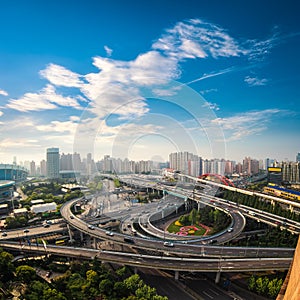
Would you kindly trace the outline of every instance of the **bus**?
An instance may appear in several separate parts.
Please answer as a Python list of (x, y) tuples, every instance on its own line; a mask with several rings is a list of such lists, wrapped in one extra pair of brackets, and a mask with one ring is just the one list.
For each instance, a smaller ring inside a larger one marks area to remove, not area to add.
[(61, 237), (56, 238), (55, 243), (57, 245), (63, 245), (67, 244), (67, 243), (69, 240), (69, 236), (67, 235), (63, 236), (59, 236)]
[(55, 241), (55, 244), (58, 245), (65, 245), (65, 242), (67, 241), (63, 240), (59, 240)]

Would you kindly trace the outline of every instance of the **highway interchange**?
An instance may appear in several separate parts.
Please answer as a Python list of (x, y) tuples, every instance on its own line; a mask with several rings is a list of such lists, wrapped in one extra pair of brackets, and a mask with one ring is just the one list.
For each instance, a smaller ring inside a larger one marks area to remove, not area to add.
[[(134, 266), (178, 271), (217, 272), (232, 272), (270, 270), (285, 270), (289, 268), (293, 256), (294, 248), (226, 247), (222, 244), (238, 236), (242, 231), (245, 225), (245, 216), (276, 226), (283, 223), (292, 231), (299, 233), (300, 224), (283, 218), (236, 204), (214, 196), (210, 189), (206, 187), (204, 191), (192, 191), (188, 188), (176, 187), (161, 184), (142, 178), (130, 178), (130, 185), (157, 189), (164, 193), (163, 199), (148, 204), (140, 205), (119, 198), (115, 195), (111, 201), (108, 196), (113, 193), (109, 185), (103, 194), (95, 196), (91, 203), (97, 198), (101, 198), (100, 215), (98, 219), (99, 207), (90, 210), (90, 214), (77, 215), (72, 213), (74, 205), (78, 203), (88, 205), (84, 199), (78, 199), (72, 200), (62, 206), (61, 213), (70, 228), (74, 228), (98, 241), (109, 241), (121, 246), (122, 251), (71, 247), (47, 246), (47, 253), (51, 253), (73, 257), (80, 257), (89, 259), (96, 258), (101, 260)], [(172, 235), (153, 225), (152, 221), (164, 217), (182, 207), (188, 206), (191, 201), (197, 201), (200, 205), (209, 205), (230, 215), (232, 222), (229, 228), (213, 237), (198, 239), (183, 237)], [(7, 231), (7, 236), (1, 236), (0, 243), (1, 247), (12, 249), (20, 249), (20, 245), (15, 242), (8, 242), (9, 239), (42, 235), (46, 231), (57, 232), (62, 229), (61, 224), (52, 224), (49, 228), (39, 227), (30, 228), (26, 234), (23, 230)], [(108, 219), (120, 220), (121, 232), (114, 232), (98, 226), (101, 222), (103, 216)], [(39, 252), (45, 251), (42, 245), (22, 245), (22, 251)], [(131, 235), (137, 223), (142, 229), (137, 235)], [(172, 247), (166, 247), (164, 241), (172, 242)], [(216, 245), (211, 244), (212, 239), (217, 240)], [(100, 201), (96, 200), (95, 205), (99, 205)], [(127, 179), (123, 177), (123, 181), (129, 183)]]

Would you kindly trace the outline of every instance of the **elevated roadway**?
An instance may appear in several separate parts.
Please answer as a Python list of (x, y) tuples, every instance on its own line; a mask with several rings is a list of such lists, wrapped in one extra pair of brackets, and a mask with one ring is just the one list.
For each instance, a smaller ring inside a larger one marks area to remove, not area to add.
[(150, 250), (163, 253), (164, 251), (174, 255), (189, 256), (223, 257), (253, 257), (257, 258), (262, 257), (268, 257), (272, 258), (281, 257), (293, 257), (294, 248), (266, 248), (244, 247), (233, 247), (215, 246), (199, 244), (187, 244), (180, 242), (174, 242), (174, 247), (168, 247), (164, 246), (164, 241), (160, 239), (149, 238), (142, 238), (134, 236), (129, 236), (132, 242), (128, 243), (125, 239), (128, 235), (117, 233), (113, 233), (113, 236), (107, 235), (107, 231), (96, 226), (90, 227), (88, 222), (77, 217), (71, 213), (71, 207), (79, 200), (72, 200), (61, 207), (61, 214), (71, 226), (99, 240), (109, 240), (124, 245), (140, 249)]
[(58, 246), (53, 246), (49, 245), (45, 247), (41, 244), (37, 246), (35, 245), (30, 246), (26, 245), (21, 247), (18, 243), (0, 241), (0, 246), (7, 249), (41, 255), (50, 254), (91, 260), (96, 259), (103, 261), (137, 267), (154, 268), (165, 270), (197, 272), (238, 272), (272, 270), (287, 270), (291, 264), (292, 258), (279, 258), (275, 260), (268, 258), (262, 258), (258, 259), (254, 258), (220, 258), (216, 259), (196, 258), (188, 258), (165, 256), (158, 256), (109, 251), (103, 251), (87, 248), (82, 248)]

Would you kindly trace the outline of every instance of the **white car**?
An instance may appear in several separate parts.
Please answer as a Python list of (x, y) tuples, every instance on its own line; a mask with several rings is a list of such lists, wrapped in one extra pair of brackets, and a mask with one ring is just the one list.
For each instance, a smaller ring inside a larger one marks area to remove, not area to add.
[(168, 241), (164, 242), (164, 246), (169, 247), (174, 247), (174, 244), (171, 242), (166, 242)]
[(113, 232), (107, 231), (104, 233), (109, 236), (113, 236), (115, 234)]

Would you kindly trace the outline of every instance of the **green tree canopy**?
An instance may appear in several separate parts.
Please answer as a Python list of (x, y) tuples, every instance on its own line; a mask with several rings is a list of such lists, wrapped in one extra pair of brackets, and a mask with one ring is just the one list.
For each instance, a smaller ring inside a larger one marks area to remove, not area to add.
[(29, 283), (36, 278), (36, 273), (35, 269), (30, 266), (26, 265), (21, 265), (16, 268), (16, 276), (18, 280), (25, 283)]

